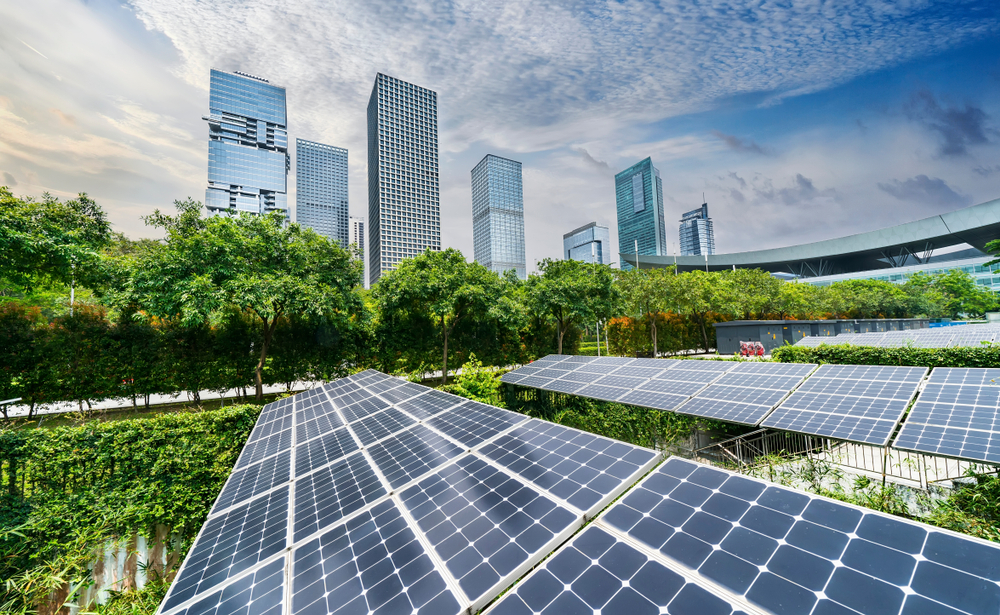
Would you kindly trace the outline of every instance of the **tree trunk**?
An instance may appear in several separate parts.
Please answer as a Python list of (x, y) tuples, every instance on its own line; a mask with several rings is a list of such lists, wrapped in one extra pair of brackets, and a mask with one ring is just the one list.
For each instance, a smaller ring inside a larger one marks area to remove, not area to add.
[(443, 351), (443, 357), (442, 384), (447, 386), (448, 368), (448, 330), (445, 324), (445, 317), (442, 316)]
[(560, 323), (557, 328), (558, 328), (558, 347), (557, 354), (562, 354), (563, 350), (563, 342), (564, 334), (566, 329)]
[(706, 353), (709, 351), (709, 344), (707, 332), (705, 323), (705, 319), (703, 316), (700, 320), (700, 325), (703, 337), (704, 345), (704, 349)]
[(656, 320), (654, 315), (654, 317), (651, 321), (651, 330), (653, 346), (653, 357), (656, 358), (658, 357), (658, 352)]
[(276, 314), (269, 325), (266, 318), (264, 319), (264, 338), (261, 350), (260, 358), (255, 370), (255, 398), (258, 403), (263, 402), (262, 370), (266, 359), (268, 351), (279, 316), (280, 315)]

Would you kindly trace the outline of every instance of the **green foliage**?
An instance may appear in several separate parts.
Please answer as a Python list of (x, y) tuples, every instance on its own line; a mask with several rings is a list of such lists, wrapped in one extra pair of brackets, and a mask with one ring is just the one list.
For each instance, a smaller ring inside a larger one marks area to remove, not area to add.
[(101, 248), (111, 241), (111, 229), (106, 214), (98, 204), (81, 192), (77, 199), (62, 202), (46, 193), (40, 202), (30, 198), (15, 198), (7, 187), (0, 186), (0, 279), (18, 288), (30, 290), (41, 283), (58, 282), (69, 284), (72, 280), (97, 282), (92, 278), (98, 268)]
[(978, 474), (970, 471), (968, 479), (957, 484), (949, 497), (937, 506), (927, 520), (935, 525), (1000, 543), (1000, 477), (995, 474)]
[(228, 476), (261, 410), (255, 406), (238, 406), (189, 414), (170, 414), (148, 419), (89, 423), (79, 427), (58, 427), (50, 429), (0, 429), (0, 578), (9, 580), (9, 587), (0, 589), (0, 604), (11, 601), (16, 606), (30, 606), (65, 580), (78, 588), (87, 582), (86, 564), (93, 560), (95, 549), (109, 540), (126, 539), (136, 533), (153, 538), (156, 524), (168, 526), (181, 537), (185, 551), (206, 518), (211, 505)]
[(657, 410), (595, 400), (574, 396), (516, 386), (504, 383), (502, 389), (507, 408), (531, 416), (648, 448), (662, 448), (678, 439), (688, 437), (697, 422), (694, 418)]
[(531, 274), (527, 282), (526, 289), (528, 306), (532, 313), (555, 324), (558, 342), (557, 353), (562, 353), (566, 334), (572, 326), (579, 327), (587, 323), (610, 318), (620, 309), (620, 291), (614, 284), (614, 275), (610, 267), (605, 265), (589, 264), (574, 260), (556, 261), (545, 259), (538, 265), (542, 275)]
[(146, 220), (148, 225), (166, 230), (166, 242), (140, 251), (129, 267), (128, 275), (111, 296), (114, 303), (131, 318), (142, 318), (148, 314), (189, 327), (198, 327), (218, 322), (236, 310), (254, 318), (260, 329), (258, 359), (254, 372), (258, 402), (262, 398), (263, 372), (276, 327), (284, 317), (320, 317), (332, 320), (346, 328), (350, 315), (361, 307), (353, 290), (361, 281), (362, 264), (336, 243), (296, 224), (287, 225), (281, 214), (201, 217), (201, 204), (189, 200), (176, 203), (178, 214), (172, 217), (156, 212)]
[(104, 604), (96, 606), (91, 612), (96, 615), (153, 615), (170, 587), (170, 582), (163, 576), (154, 571), (147, 571), (147, 581), (143, 589), (131, 589), (123, 591), (110, 591), (108, 599)]
[(484, 367), (473, 352), (462, 368), (461, 372), (457, 378), (455, 384), (443, 388), (448, 392), (480, 402), (504, 408), (504, 401), (500, 393), (501, 385), (500, 377), (503, 371), (494, 368)]
[(1000, 346), (932, 348), (898, 347), (876, 347), (848, 345), (823, 345), (813, 348), (789, 345), (776, 349), (772, 354), (772, 359), (777, 362), (794, 363), (821, 363), (863, 365), (890, 365), (936, 367), (1000, 367)]

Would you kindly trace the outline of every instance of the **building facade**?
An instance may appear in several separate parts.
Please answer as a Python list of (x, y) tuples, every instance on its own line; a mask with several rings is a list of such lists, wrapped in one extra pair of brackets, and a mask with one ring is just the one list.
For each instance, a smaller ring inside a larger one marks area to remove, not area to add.
[(205, 203), (209, 215), (230, 215), (240, 212), (260, 214), (279, 212), (289, 219), (287, 196), (287, 173), (289, 168), (285, 89), (271, 84), (265, 79), (238, 72), (232, 73), (211, 69), (209, 115), (203, 117), (209, 124), (208, 178)]
[(521, 280), (526, 279), (522, 174), (521, 163), (490, 154), (482, 159), (471, 172), (473, 217), (473, 233), (475, 261), (487, 268), (500, 274), (513, 269)]
[(365, 249), (365, 223), (364, 218), (350, 217), (350, 229), (349, 244), (357, 246), (361, 252), (363, 257)]
[[(643, 255), (661, 256), (667, 254), (662, 184), (659, 171), (653, 166), (650, 157), (615, 175), (619, 247), (619, 252)], [(621, 268), (626, 270), (631, 269), (632, 265), (622, 260)]]
[(592, 222), (563, 235), (563, 251), (565, 260), (576, 260), (599, 264), (611, 264), (610, 232), (608, 227), (598, 226), (596, 222)]
[(707, 203), (703, 203), (701, 207), (683, 214), (680, 223), (679, 229), (680, 251), (681, 255), (698, 255), (702, 256), (715, 254), (715, 247), (713, 223), (709, 216)]
[(441, 250), (438, 150), (437, 96), (434, 91), (379, 73), (376, 77), (367, 110), (368, 128), (368, 162), (369, 202), (368, 227), (369, 241), (367, 246), (370, 283), (375, 285), (383, 272), (394, 270), (402, 259), (414, 256), (428, 249)]
[(928, 263), (903, 266), (894, 268), (821, 276), (796, 278), (797, 281), (818, 286), (828, 286), (834, 282), (849, 280), (877, 280), (903, 284), (911, 276), (918, 273), (929, 275), (943, 274), (953, 270), (961, 271), (972, 276), (978, 285), (985, 287), (995, 292), (1000, 292), (1000, 265), (986, 265), (995, 258), (989, 255), (982, 255), (969, 258), (943, 259)]
[(341, 148), (296, 138), (296, 220), (300, 225), (308, 227), (338, 243), (345, 248), (349, 245), (348, 210), (348, 150)]

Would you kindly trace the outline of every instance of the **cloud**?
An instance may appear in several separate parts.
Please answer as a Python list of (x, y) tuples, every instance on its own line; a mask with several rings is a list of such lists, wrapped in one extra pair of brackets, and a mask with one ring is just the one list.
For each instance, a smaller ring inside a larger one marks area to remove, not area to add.
[(71, 127), (76, 127), (76, 117), (67, 114), (56, 108), (51, 108), (49, 111), (57, 117), (64, 126)]
[(746, 199), (742, 192), (736, 189), (731, 189), (729, 194), (730, 198), (735, 202), (740, 203), (745, 203)]
[(989, 177), (999, 172), (1000, 172), (1000, 165), (994, 165), (996, 166), (989, 167), (979, 166), (972, 169), (974, 173), (980, 176), (985, 177)]
[(970, 197), (962, 195), (951, 188), (944, 180), (937, 178), (930, 178), (926, 175), (921, 174), (901, 182), (895, 179), (888, 183), (878, 183), (878, 188), (898, 199), (904, 201), (927, 205), (958, 207), (970, 205), (972, 201)]
[(579, 147), (575, 149), (590, 166), (606, 176), (613, 177), (618, 171), (614, 169), (606, 162), (595, 158), (583, 147)]
[(725, 134), (716, 130), (711, 133), (721, 140), (731, 149), (735, 151), (766, 155), (770, 153), (752, 140), (745, 140), (735, 136)]
[(735, 172), (730, 172), (727, 176), (734, 180), (739, 184), (741, 189), (746, 189), (748, 183)]
[(3, 173), (4, 184), (8, 187), (13, 187), (17, 186), (17, 182), (14, 176), (8, 172)]
[(908, 116), (938, 134), (942, 140), (939, 152), (942, 156), (961, 156), (968, 153), (968, 146), (989, 143), (989, 134), (996, 134), (986, 125), (990, 117), (982, 108), (966, 103), (964, 108), (941, 106), (931, 92), (923, 90), (914, 94), (905, 109)]

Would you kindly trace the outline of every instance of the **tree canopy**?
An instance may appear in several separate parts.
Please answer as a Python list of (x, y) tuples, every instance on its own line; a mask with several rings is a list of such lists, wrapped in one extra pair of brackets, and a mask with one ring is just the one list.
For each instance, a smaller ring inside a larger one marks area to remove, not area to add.
[(609, 266), (589, 264), (574, 260), (560, 261), (546, 259), (539, 264), (541, 275), (533, 274), (527, 281), (528, 304), (536, 314), (542, 314), (556, 324), (558, 337), (557, 352), (562, 353), (565, 334), (571, 326), (601, 319), (608, 319), (618, 311), (621, 293), (614, 284), (614, 276)]

